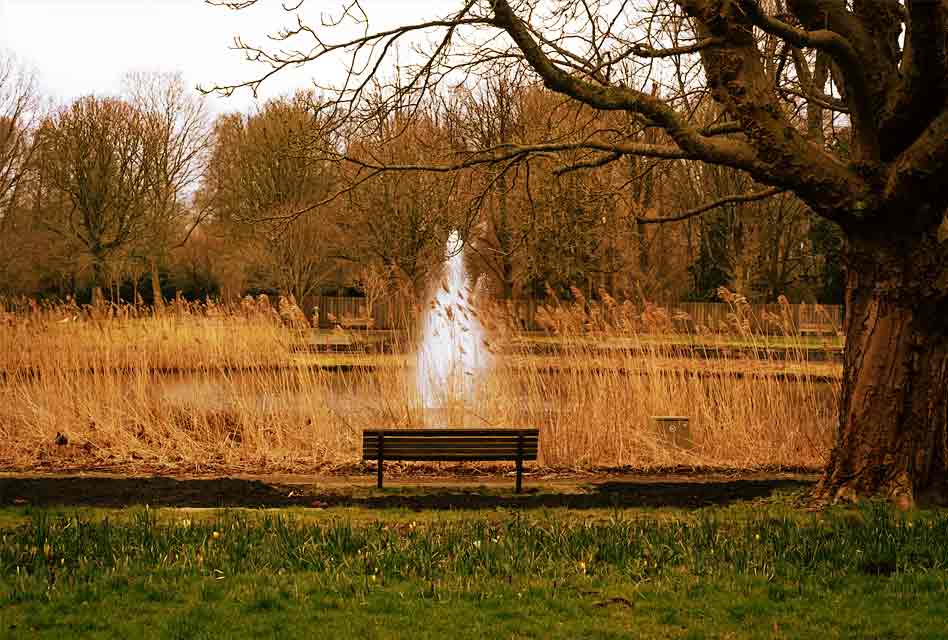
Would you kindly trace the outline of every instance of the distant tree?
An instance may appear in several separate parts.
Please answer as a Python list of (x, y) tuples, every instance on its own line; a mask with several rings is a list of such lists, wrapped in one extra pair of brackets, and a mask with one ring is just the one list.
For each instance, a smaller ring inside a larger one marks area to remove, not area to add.
[(302, 93), (293, 97), (271, 100), (258, 112), (249, 116), (234, 114), (221, 116), (215, 124), (214, 141), (198, 205), (208, 209), (212, 217), (211, 231), (222, 234), (232, 242), (250, 249), (249, 256), (257, 261), (261, 272), (286, 295), (293, 295), (301, 305), (336, 273), (340, 260), (348, 257), (340, 252), (336, 217), (330, 209), (313, 207), (335, 188), (336, 166), (320, 159), (326, 141), (312, 135), (315, 124), (311, 109), (312, 95)]
[(46, 226), (78, 249), (90, 266), (92, 287), (95, 291), (105, 284), (110, 271), (126, 248), (146, 231), (154, 190), (152, 175), (155, 149), (149, 142), (146, 118), (140, 110), (123, 99), (83, 97), (60, 109), (43, 122), (38, 132), (38, 148), (35, 158), (36, 169), (42, 186), (39, 192), (41, 200), (37, 212)]
[[(719, 286), (734, 289), (753, 301), (775, 302), (780, 294), (799, 300), (808, 286), (803, 280), (812, 261), (813, 247), (809, 240), (809, 232), (815, 218), (803, 202), (791, 194), (779, 194), (765, 200), (728, 203), (706, 214), (697, 221), (698, 255), (690, 268), (693, 278), (693, 297), (700, 300), (714, 300)], [(726, 167), (707, 165), (691, 165), (688, 180), (684, 181), (678, 195), (679, 204), (687, 206), (752, 189), (753, 184), (746, 175)]]
[(459, 228), (466, 233), (471, 221), (465, 217), (466, 209), (459, 199), (458, 188), (460, 176), (454, 173), (439, 175), (421, 172), (381, 173), (368, 180), (377, 164), (415, 164), (449, 156), (451, 147), (444, 116), (429, 109), (410, 122), (398, 111), (372, 119), (371, 126), (349, 137), (347, 151), (357, 170), (347, 172), (347, 182), (360, 185), (348, 192), (346, 214), (341, 222), (342, 231), (352, 242), (352, 254), (363, 267), (378, 263), (409, 284), (416, 297), (424, 295), (430, 279), (443, 262), (447, 237), (452, 229)]
[(264, 265), (273, 280), (283, 292), (294, 297), (300, 305), (306, 305), (313, 296), (319, 294), (322, 287), (334, 281), (347, 260), (340, 259), (339, 249), (342, 242), (336, 225), (316, 216), (300, 216), (266, 231), (261, 236), (266, 248)]
[[(473, 230), (470, 246), (480, 259), (482, 264), (500, 285), (500, 297), (514, 298), (515, 286), (515, 273), (525, 247), (527, 226), (524, 222), (523, 178), (518, 169), (518, 162), (508, 166), (499, 163), (488, 165), (476, 172), (471, 191), (480, 214)], [(457, 99), (449, 116), (455, 120), (459, 144), (466, 150), (492, 149), (501, 150), (505, 144), (522, 143), (527, 139), (527, 124), (524, 112), (526, 95), (529, 90), (521, 75), (501, 76), (485, 80), (480, 87), (469, 89), (459, 87)]]
[(150, 162), (148, 173), (151, 190), (143, 233), (133, 247), (135, 257), (144, 261), (151, 276), (152, 298), (159, 307), (163, 302), (158, 267), (168, 259), (170, 249), (183, 243), (198, 220), (190, 219), (193, 214), (191, 200), (203, 175), (210, 147), (211, 127), (203, 97), (187, 88), (180, 73), (134, 72), (124, 78), (129, 101), (142, 113), (145, 140), (148, 146), (146, 155)]
[(815, 296), (818, 302), (825, 304), (843, 304), (845, 292), (845, 275), (843, 271), (843, 235), (837, 224), (823, 218), (815, 220), (809, 231), (809, 241), (814, 250), (814, 254), (818, 258), (814, 267), (816, 271)]
[(26, 281), (36, 276), (36, 239), (24, 211), (30, 178), (30, 164), (35, 146), (35, 126), (40, 114), (40, 98), (34, 73), (10, 55), (0, 52), (0, 291), (17, 292), (27, 286)]
[(4, 222), (16, 206), (23, 182), (27, 177), (30, 160), (34, 149), (34, 129), (39, 113), (39, 95), (35, 77), (31, 71), (21, 65), (13, 58), (0, 52), (0, 231)]

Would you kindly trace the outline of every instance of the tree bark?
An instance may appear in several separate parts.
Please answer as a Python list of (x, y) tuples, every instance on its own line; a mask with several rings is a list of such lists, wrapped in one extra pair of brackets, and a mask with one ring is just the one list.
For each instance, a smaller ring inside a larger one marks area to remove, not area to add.
[(904, 509), (920, 504), (948, 504), (948, 264), (945, 241), (940, 242), (936, 228), (910, 238), (904, 230), (901, 237), (891, 228), (870, 234), (848, 235), (846, 254), (847, 277), (845, 362), (837, 439), (823, 477), (816, 489), (817, 498), (831, 502), (855, 500), (861, 496), (882, 495)]
[(514, 272), (512, 259), (509, 253), (505, 253), (501, 257), (503, 280), (503, 288), (502, 295), (504, 300), (509, 300), (514, 298)]
[(92, 300), (92, 306), (98, 310), (104, 303), (104, 295), (102, 291), (102, 286), (105, 272), (104, 259), (99, 253), (93, 253), (91, 290)]
[(164, 302), (162, 294), (158, 269), (156, 260), (153, 257), (150, 261), (150, 278), (153, 297), (153, 304), (156, 312), (160, 312), (164, 307)]

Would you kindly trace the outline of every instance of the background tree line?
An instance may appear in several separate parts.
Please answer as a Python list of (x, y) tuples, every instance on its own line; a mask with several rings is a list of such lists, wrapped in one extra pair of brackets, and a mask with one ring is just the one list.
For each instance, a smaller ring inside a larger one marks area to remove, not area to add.
[[(655, 134), (624, 112), (597, 112), (516, 73), (500, 73), (475, 86), (459, 85), (433, 99), (393, 105), (382, 87), (375, 87), (375, 110), (349, 130), (329, 123), (314, 94), (306, 92), (271, 100), (248, 113), (210, 114), (202, 98), (175, 74), (129, 74), (121, 96), (86, 96), (62, 105), (47, 105), (32, 73), (9, 56), (0, 59), (0, 294), (91, 299), (96, 295), (157, 304), (172, 296), (234, 298), (259, 292), (293, 295), (305, 309), (318, 294), (385, 295), (396, 290), (418, 298), (436, 277), (449, 231), (459, 228), (467, 241), (471, 271), (498, 297), (570, 296), (571, 285), (593, 298), (601, 288), (615, 296), (659, 300), (711, 300), (720, 285), (740, 291), (752, 301), (771, 302), (783, 294), (796, 301), (841, 303), (840, 234), (834, 223), (815, 217), (795, 195), (785, 193), (766, 200), (735, 202), (675, 224), (649, 225), (642, 222), (650, 211), (686, 211), (714, 198), (753, 190), (747, 174), (725, 167), (629, 156), (620, 162), (596, 163), (576, 150), (563, 171), (563, 154), (518, 156), (517, 148), (613, 137), (656, 143)], [(848, 130), (829, 118), (817, 123), (798, 121), (845, 146)], [(711, 126), (719, 115), (710, 103), (697, 101), (692, 109)], [(443, 173), (410, 170), (437, 161), (463, 167)]]

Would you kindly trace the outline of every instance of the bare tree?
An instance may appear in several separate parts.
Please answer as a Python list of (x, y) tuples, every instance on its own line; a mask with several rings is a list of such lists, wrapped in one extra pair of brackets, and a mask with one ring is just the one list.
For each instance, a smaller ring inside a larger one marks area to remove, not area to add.
[(39, 95), (34, 74), (11, 57), (0, 52), (0, 231), (8, 216), (15, 207), (23, 182), (26, 178), (34, 147), (33, 140), (34, 129), (39, 115)]
[[(469, 245), (501, 286), (502, 298), (513, 298), (515, 286), (515, 267), (518, 255), (524, 247), (525, 227), (522, 223), (518, 198), (522, 181), (517, 170), (519, 163), (507, 166), (498, 163), (489, 165), (480, 174), (480, 183), (474, 192), (476, 205), (481, 209), (480, 221), (476, 228), (476, 240)], [(465, 145), (472, 149), (492, 148), (525, 140), (524, 101), (527, 88), (521, 76), (498, 76), (486, 79), (482, 86), (463, 90), (460, 102), (456, 107), (458, 123)]]
[(292, 219), (285, 223), (261, 230), (258, 240), (265, 248), (265, 267), (282, 291), (294, 297), (301, 306), (308, 307), (312, 296), (317, 295), (322, 287), (332, 280), (339, 272), (344, 261), (339, 259), (339, 248), (342, 243), (336, 225), (324, 218), (309, 215)]
[(34, 236), (25, 212), (30, 175), (30, 163), (35, 147), (35, 127), (40, 114), (40, 99), (35, 74), (11, 56), (0, 52), (0, 289), (15, 289), (17, 284), (21, 284), (27, 271), (36, 275), (35, 257)]
[(310, 135), (313, 119), (310, 110), (312, 95), (300, 94), (294, 97), (269, 101), (259, 113), (247, 117), (238, 114), (221, 116), (215, 126), (215, 139), (201, 198), (212, 215), (213, 228), (227, 236), (231, 241), (253, 249), (252, 253), (261, 256), (261, 266), (272, 281), (287, 295), (293, 295), (301, 305), (337, 272), (340, 260), (348, 259), (338, 235), (336, 218), (327, 208), (296, 216), (298, 211), (318, 201), (334, 188), (335, 167), (320, 159), (322, 141)]
[[(536, 0), (466, 0), (453, 14), (414, 24), (334, 41), (330, 27), (298, 26), (279, 36), (295, 43), (273, 52), (241, 43), (247, 54), (272, 65), (269, 73), (240, 85), (253, 88), (281, 69), (345, 53), (351, 55), (350, 74), (337, 89), (332, 107), (356, 117), (370, 78), (397, 44), (413, 38), (424, 55), (406, 68), (388, 94), (418, 100), (457, 73), (490, 75), (499, 64), (528, 67), (548, 88), (599, 110), (625, 112), (664, 134), (656, 143), (630, 139), (621, 131), (591, 139), (504, 146), (452, 166), (572, 149), (595, 151), (601, 164), (629, 155), (703, 162), (744, 171), (763, 187), (720, 198), (682, 213), (664, 212), (660, 220), (684, 220), (725, 204), (766, 198), (790, 190), (817, 214), (838, 223), (846, 237), (847, 302), (845, 370), (837, 441), (817, 493), (828, 500), (880, 493), (908, 506), (921, 499), (948, 502), (948, 242), (939, 232), (948, 206), (948, 50), (948, 0), (655, 0), (647, 4), (605, 0), (575, 0), (553, 3)], [(795, 122), (799, 110), (825, 110), (851, 127), (851, 145), (844, 155)], [(694, 97), (653, 95), (644, 88), (675, 73), (668, 60), (695, 71), (686, 85)], [(697, 99), (713, 99), (720, 109), (721, 119), (712, 126), (695, 124), (690, 106)], [(341, 20), (366, 20), (358, 1), (347, 4)], [(246, 8), (264, 0), (218, 1), (214, 3)], [(309, 47), (294, 41), (310, 38)]]
[(94, 292), (105, 283), (112, 261), (146, 229), (149, 209), (153, 196), (151, 147), (148, 142), (145, 116), (132, 105), (122, 100), (110, 98), (84, 97), (54, 113), (41, 127), (38, 134), (40, 147), (36, 155), (37, 172), (43, 185), (41, 213), (47, 226), (68, 241), (76, 244), (90, 263)]
[(401, 110), (390, 114), (383, 110), (377, 111), (368, 134), (350, 137), (347, 151), (355, 169), (346, 175), (347, 183), (358, 185), (347, 193), (346, 217), (340, 223), (345, 234), (353, 239), (354, 254), (364, 267), (377, 262), (408, 282), (416, 298), (423, 295), (429, 278), (443, 262), (445, 242), (450, 231), (455, 228), (467, 229), (471, 225), (458, 199), (458, 173), (442, 176), (424, 172), (392, 173), (384, 172), (367, 183), (361, 182), (367, 167), (373, 172), (375, 166), (407, 162), (422, 162), (431, 158), (442, 158), (451, 151), (445, 120), (430, 108), (409, 121)]
[(169, 249), (182, 243), (199, 220), (186, 220), (191, 210), (188, 204), (203, 174), (210, 146), (211, 128), (203, 97), (192, 93), (186, 86), (180, 73), (134, 72), (125, 77), (126, 91), (130, 100), (143, 115), (144, 134), (150, 148), (148, 156), (151, 162), (149, 177), (152, 187), (147, 223), (136, 247), (136, 253), (145, 260), (149, 268), (154, 302), (158, 307), (163, 303), (157, 266), (167, 257)]
[[(803, 272), (810, 262), (809, 231), (812, 216), (804, 204), (791, 193), (783, 193), (764, 200), (728, 203), (717, 208), (699, 219), (693, 231), (695, 244), (700, 248), (691, 268), (694, 283), (693, 292), (700, 298), (716, 298), (716, 289), (725, 286), (740, 292), (756, 302), (775, 302), (780, 294), (790, 295), (801, 293)], [(684, 207), (698, 206), (706, 201), (753, 189), (753, 183), (746, 174), (721, 166), (692, 164), (675, 168), (671, 177), (678, 187), (669, 199)]]

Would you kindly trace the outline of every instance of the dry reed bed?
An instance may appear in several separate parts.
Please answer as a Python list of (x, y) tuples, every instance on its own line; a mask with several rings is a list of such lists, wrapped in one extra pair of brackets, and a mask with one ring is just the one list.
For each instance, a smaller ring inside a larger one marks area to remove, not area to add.
[[(636, 342), (642, 331), (672, 331), (655, 307), (640, 308), (635, 318), (629, 305), (608, 321), (592, 317), (582, 301), (545, 308), (553, 323), (549, 334), (569, 348), (569, 356), (537, 356), (524, 350), (500, 358), (556, 365), (558, 372), (535, 366), (498, 366), (485, 375), (473, 400), (433, 414), (420, 408), (412, 358), (391, 358), (392, 366), (357, 369), (342, 374), (310, 367), (286, 367), (299, 332), (285, 327), (273, 313), (208, 304), (166, 309), (161, 315), (128, 311), (78, 319), (62, 308), (39, 308), (17, 314), (0, 333), (0, 367), (42, 375), (10, 375), (0, 382), (0, 464), (7, 469), (126, 468), (134, 466), (192, 472), (222, 470), (299, 471), (357, 462), (362, 428), (384, 426), (415, 426), (433, 423), (474, 426), (536, 425), (541, 428), (541, 465), (576, 468), (632, 466), (643, 469), (672, 466), (752, 468), (820, 466), (828, 450), (836, 419), (838, 382), (784, 381), (774, 377), (694, 376), (690, 372), (731, 366), (752, 374), (786, 370), (818, 374), (827, 365), (807, 363), (802, 346), (799, 357), (773, 362), (762, 347), (758, 357), (712, 360), (687, 351), (673, 363), (648, 340), (640, 339), (636, 349), (603, 356), (587, 338), (592, 329), (605, 338)], [(689, 415), (692, 445), (677, 448), (652, 429), (649, 417), (659, 415)], [(480, 310), (494, 350), (513, 343), (517, 333), (499, 308)], [(735, 330), (739, 332), (739, 308), (735, 313)]]
[(285, 329), (276, 313), (256, 302), (232, 307), (208, 303), (177, 302), (158, 314), (129, 305), (118, 306), (108, 305), (97, 311), (72, 305), (38, 306), (17, 314), (7, 312), (5, 325), (0, 332), (0, 370), (8, 376), (18, 373), (47, 374), (62, 372), (168, 370), (187, 369), (255, 368), (285, 365), (288, 348), (299, 335)]

